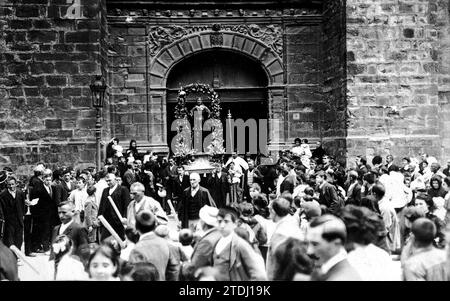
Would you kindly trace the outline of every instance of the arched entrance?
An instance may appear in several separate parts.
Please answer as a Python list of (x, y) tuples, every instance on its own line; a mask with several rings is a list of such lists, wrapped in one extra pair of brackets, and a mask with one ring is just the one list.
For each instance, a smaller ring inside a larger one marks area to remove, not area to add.
[[(212, 49), (205, 51), (199, 52), (179, 62), (171, 69), (166, 82), (167, 88), (167, 136), (169, 144), (176, 133), (172, 131), (170, 126), (175, 119), (173, 114), (177, 100), (178, 91), (180, 87), (193, 83), (201, 83), (210, 85), (218, 93), (221, 100), (221, 120), (224, 127), (228, 113), (230, 113), (233, 119), (242, 119), (246, 121), (249, 119), (255, 119), (257, 126), (260, 119), (268, 119), (268, 92), (267, 88), (268, 84), (267, 76), (259, 63), (243, 55), (236, 52), (222, 49)], [(203, 95), (190, 94), (187, 98), (187, 105), (188, 109), (192, 108), (195, 104), (195, 100)], [(246, 128), (246, 139), (245, 152), (251, 151), (249, 143), (249, 129)], [(208, 134), (209, 133), (204, 133), (204, 137)], [(204, 102), (208, 106), (211, 104)]]
[[(157, 51), (150, 53), (150, 64), (148, 68), (149, 107), (150, 117), (149, 122), (150, 144), (153, 149), (162, 149), (169, 151), (170, 142), (170, 119), (173, 114), (172, 105), (176, 96), (175, 92), (183, 84), (195, 83), (196, 80), (208, 83), (217, 90), (224, 103), (223, 114), (227, 114), (229, 108), (232, 112), (234, 118), (241, 117), (245, 120), (247, 116), (259, 118), (268, 118), (268, 148), (284, 142), (285, 136), (283, 129), (285, 122), (285, 109), (286, 103), (284, 71), (282, 60), (274, 50), (262, 41), (238, 32), (220, 31), (205, 31), (199, 33), (183, 36), (164, 46)], [(236, 85), (236, 80), (244, 81), (245, 86)], [(220, 76), (227, 79), (222, 87)], [(245, 101), (239, 102), (235, 101), (242, 96)], [(205, 65), (204, 60), (209, 63), (209, 67)], [(226, 67), (230, 63), (234, 68)], [(262, 101), (263, 107), (257, 104)], [(234, 111), (238, 112), (241, 115), (235, 115)], [(194, 71), (200, 68), (204, 71)]]

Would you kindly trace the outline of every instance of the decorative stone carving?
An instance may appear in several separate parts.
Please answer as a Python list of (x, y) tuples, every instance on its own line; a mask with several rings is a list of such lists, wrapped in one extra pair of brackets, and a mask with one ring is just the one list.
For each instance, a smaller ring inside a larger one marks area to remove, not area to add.
[(169, 26), (154, 26), (149, 28), (148, 44), (149, 48), (149, 52), (151, 56), (155, 56), (160, 49), (169, 44), (185, 36), (199, 32), (213, 30), (214, 32), (211, 36), (210, 40), (212, 45), (223, 45), (223, 37), (222, 33), (225, 31), (237, 32), (259, 40), (269, 47), (281, 57), (283, 53), (282, 32), (281, 26), (272, 24), (270, 25), (245, 24), (235, 25), (223, 25), (219, 28), (217, 24), (213, 25), (193, 26), (167, 25)]
[[(187, 16), (194, 17), (201, 17), (202, 13), (204, 13), (208, 16), (216, 16), (224, 15), (228, 17), (274, 17), (298, 15), (317, 14), (321, 14), (321, 10), (313, 8), (291, 9), (261, 9), (253, 10), (250, 15), (245, 10), (241, 9), (222, 11), (218, 9), (202, 10), (198, 11), (194, 9), (186, 10), (159, 10), (137, 9), (132, 10), (128, 9), (108, 8), (107, 13), (110, 16), (127, 16), (132, 15), (140, 17), (176, 18), (186, 18)], [(332, 9), (339, 6), (341, 0), (331, 1), (331, 5)], [(336, 5), (332, 3), (336, 1)]]

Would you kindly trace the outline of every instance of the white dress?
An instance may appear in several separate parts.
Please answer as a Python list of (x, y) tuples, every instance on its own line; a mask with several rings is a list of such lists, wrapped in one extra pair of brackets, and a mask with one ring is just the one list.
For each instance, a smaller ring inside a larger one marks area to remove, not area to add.
[[(78, 260), (74, 258), (69, 255), (64, 255), (60, 261), (58, 265), (56, 276), (55, 280), (60, 281), (84, 281), (89, 280), (89, 276), (85, 271), (83, 264)], [(54, 273), (54, 261), (51, 261), (51, 265), (53, 268)]]

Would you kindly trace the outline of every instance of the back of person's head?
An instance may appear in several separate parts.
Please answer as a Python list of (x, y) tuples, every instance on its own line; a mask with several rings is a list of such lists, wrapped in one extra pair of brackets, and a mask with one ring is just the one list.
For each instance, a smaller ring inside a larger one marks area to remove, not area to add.
[(399, 172), (400, 170), (400, 169), (397, 165), (393, 164), (388, 168), (388, 172), (392, 172), (391, 171), (395, 172)]
[(154, 231), (157, 225), (157, 221), (156, 218), (152, 212), (147, 210), (143, 210), (136, 215), (136, 230), (143, 234), (149, 232)]
[(88, 196), (92, 196), (94, 195), (96, 191), (96, 187), (93, 185), (89, 185), (91, 186), (88, 186), (86, 190), (88, 195)]
[(274, 259), (277, 264), (275, 266), (277, 267), (274, 272), (274, 280), (289, 281), (293, 280), (294, 276), (299, 273), (309, 275), (312, 273), (314, 263), (312, 259), (307, 255), (306, 247), (305, 243), (295, 238), (290, 237), (283, 241), (275, 250)]
[(419, 208), (418, 208), (414, 206), (408, 206), (404, 211), (404, 217), (410, 221), (412, 223), (416, 220), (422, 217), (425, 217), (425, 212)]
[(135, 229), (131, 227), (127, 227), (125, 230), (125, 235), (127, 239), (133, 243), (137, 243), (138, 242), (140, 237), (139, 233)]
[(378, 155), (376, 155), (372, 160), (372, 165), (378, 165), (382, 163), (382, 157)]
[(365, 181), (370, 184), (374, 184), (376, 180), (377, 173), (375, 171), (371, 171), (369, 172), (364, 174), (363, 179)]
[(415, 242), (419, 244), (424, 246), (428, 246), (432, 244), (436, 235), (436, 227), (434, 223), (434, 222), (427, 218), (419, 218), (413, 222), (412, 225), (411, 230), (414, 235), (414, 238)]
[(345, 225), (343, 221), (337, 217), (330, 214), (326, 214), (316, 218), (312, 220), (310, 224), (310, 228), (313, 228), (323, 226), (322, 237), (326, 241), (330, 242), (336, 239), (340, 239), (342, 244), (345, 244), (347, 238), (347, 234)]
[(181, 229), (179, 233), (179, 241), (183, 246), (187, 246), (192, 245), (194, 236), (192, 230), (185, 228), (186, 229)]
[(314, 196), (314, 189), (311, 187), (309, 186), (305, 188), (304, 193), (307, 195)]
[(223, 218), (224, 218), (228, 215), (230, 215), (231, 219), (234, 223), (238, 221), (239, 215), (238, 211), (234, 208), (229, 206), (224, 206), (226, 207), (219, 208), (218, 215), (216, 216)]
[(385, 188), (383, 184), (379, 182), (377, 182), (372, 188), (372, 192), (376, 197), (379, 201), (380, 200), (384, 197), (386, 192)]
[(160, 278), (159, 273), (156, 267), (153, 263), (147, 262), (137, 262), (139, 263), (135, 263), (134, 267), (130, 275), (133, 281), (158, 281)]
[(62, 234), (62, 235), (57, 236), (52, 244), (52, 248), (56, 259), (60, 258), (71, 251), (72, 243), (72, 242), (71, 238), (66, 235)]
[(290, 212), (291, 203), (286, 199), (281, 197), (279, 198), (278, 198), (271, 203), (271, 207), (275, 214), (280, 217), (284, 217), (288, 215)]
[(384, 227), (384, 224), (379, 215), (365, 207), (361, 207), (353, 205), (347, 205), (342, 209), (340, 213), (340, 217), (343, 221), (346, 227), (347, 233), (348, 242), (357, 243), (363, 245), (367, 245), (376, 241), (379, 230), (380, 232), (380, 227)]

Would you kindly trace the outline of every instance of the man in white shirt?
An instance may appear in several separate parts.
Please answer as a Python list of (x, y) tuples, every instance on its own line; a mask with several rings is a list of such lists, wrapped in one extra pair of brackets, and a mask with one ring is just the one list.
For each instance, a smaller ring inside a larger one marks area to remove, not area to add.
[(310, 227), (307, 232), (308, 251), (308, 255), (312, 258), (316, 259), (316, 263), (321, 268), (317, 270), (311, 275), (311, 281), (357, 281), (362, 279), (353, 267), (349, 264), (344, 246), (347, 236), (346, 227), (342, 220), (332, 215), (326, 214), (315, 219), (310, 223)]
[(130, 196), (132, 201), (129, 204), (127, 208), (127, 215), (123, 219), (124, 224), (134, 228), (135, 228), (135, 222), (136, 224), (135, 215), (144, 210), (149, 211), (153, 213), (157, 219), (158, 224), (168, 224), (168, 218), (160, 203), (154, 199), (150, 197), (144, 195), (145, 191), (145, 188), (143, 184), (139, 182), (136, 182), (131, 185), (130, 190)]
[(226, 168), (232, 161), (233, 163), (234, 161), (235, 165), (242, 167), (241, 168), (244, 172), (249, 169), (248, 163), (241, 157), (237, 155), (237, 152), (233, 152), (232, 155), (232, 157), (230, 157), (225, 165)]

